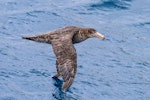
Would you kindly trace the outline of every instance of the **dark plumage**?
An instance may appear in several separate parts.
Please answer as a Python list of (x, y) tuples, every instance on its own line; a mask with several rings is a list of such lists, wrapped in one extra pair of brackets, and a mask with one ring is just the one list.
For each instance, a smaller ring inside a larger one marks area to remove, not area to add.
[(57, 74), (52, 77), (57, 77), (61, 76), (63, 80), (64, 81), (62, 86), (62, 90), (66, 91), (71, 85), (75, 77), (75, 76), (77, 69), (77, 56), (76, 51), (73, 45), (74, 43), (78, 43), (83, 41), (87, 39), (87, 38), (96, 37), (101, 38), (103, 41), (105, 38), (102, 34), (98, 33), (95, 29), (91, 28), (84, 28), (73, 26), (68, 26), (63, 28), (62, 28), (43, 34), (41, 34), (33, 36), (27, 36), (22, 38), (25, 39), (32, 40), (34, 41), (47, 43), (52, 44), (53, 49), (55, 54), (57, 58), (56, 62)]

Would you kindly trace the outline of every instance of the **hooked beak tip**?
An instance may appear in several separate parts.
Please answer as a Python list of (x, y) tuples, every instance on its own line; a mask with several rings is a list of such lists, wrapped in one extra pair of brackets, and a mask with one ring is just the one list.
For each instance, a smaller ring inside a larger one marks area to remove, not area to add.
[(96, 33), (96, 37), (101, 38), (99, 39), (105, 40), (105, 36), (97, 32)]
[(102, 40), (105, 40), (105, 37), (103, 37)]

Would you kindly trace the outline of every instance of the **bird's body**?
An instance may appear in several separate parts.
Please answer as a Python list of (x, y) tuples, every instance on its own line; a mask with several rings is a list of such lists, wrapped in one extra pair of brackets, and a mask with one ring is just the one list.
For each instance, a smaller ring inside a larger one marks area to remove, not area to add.
[(44, 34), (34, 35), (36, 36), (22, 37), (25, 39), (32, 40), (34, 41), (47, 43), (52, 44), (53, 50), (57, 58), (56, 63), (57, 73), (52, 77), (57, 77), (61, 76), (63, 80), (64, 81), (62, 86), (62, 90), (67, 90), (71, 85), (75, 77), (75, 75), (77, 71), (77, 56), (76, 51), (73, 45), (74, 43), (78, 43), (83, 41), (87, 39), (87, 38), (94, 37), (98, 37), (102, 39), (106, 39), (105, 38), (102, 34), (98, 34), (95, 29), (91, 28), (84, 28), (73, 26), (66, 26), (68, 27), (61, 28), (57, 30), (52, 31)]

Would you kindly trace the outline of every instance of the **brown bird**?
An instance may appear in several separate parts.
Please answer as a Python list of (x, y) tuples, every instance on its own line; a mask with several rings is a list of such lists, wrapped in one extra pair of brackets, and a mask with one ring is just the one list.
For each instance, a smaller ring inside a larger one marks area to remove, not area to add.
[(52, 45), (53, 50), (57, 58), (56, 63), (57, 72), (56, 75), (53, 76), (53, 78), (58, 78), (59, 76), (62, 77), (63, 81), (64, 81), (62, 86), (62, 90), (66, 91), (71, 85), (72, 84), (75, 77), (75, 76), (77, 69), (77, 56), (76, 51), (73, 45), (74, 43), (78, 43), (83, 41), (87, 39), (87, 38), (96, 37), (101, 38), (103, 41), (105, 38), (102, 34), (98, 33), (95, 29), (91, 28), (84, 28), (73, 26), (68, 26), (63, 28), (62, 28), (43, 34), (36, 35), (34, 36), (26, 36), (22, 38), (25, 39), (32, 40), (34, 41), (47, 43)]

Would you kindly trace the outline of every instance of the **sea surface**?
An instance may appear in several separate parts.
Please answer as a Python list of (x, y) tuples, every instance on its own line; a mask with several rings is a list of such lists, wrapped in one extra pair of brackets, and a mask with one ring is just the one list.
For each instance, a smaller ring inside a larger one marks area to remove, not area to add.
[[(150, 100), (150, 0), (0, 0), (0, 100)], [(63, 92), (59, 89), (62, 83), (61, 79), (55, 80), (51, 78), (56, 72), (55, 62), (56, 58), (50, 44), (39, 43), (22, 39), (22, 36), (34, 35), (47, 32), (59, 28), (71, 25), (85, 27), (90, 27), (94, 28), (99, 32), (105, 35), (106, 39), (104, 42), (97, 38), (92, 38), (75, 45), (78, 56), (78, 68), (76, 77), (74, 82), (67, 92)]]

